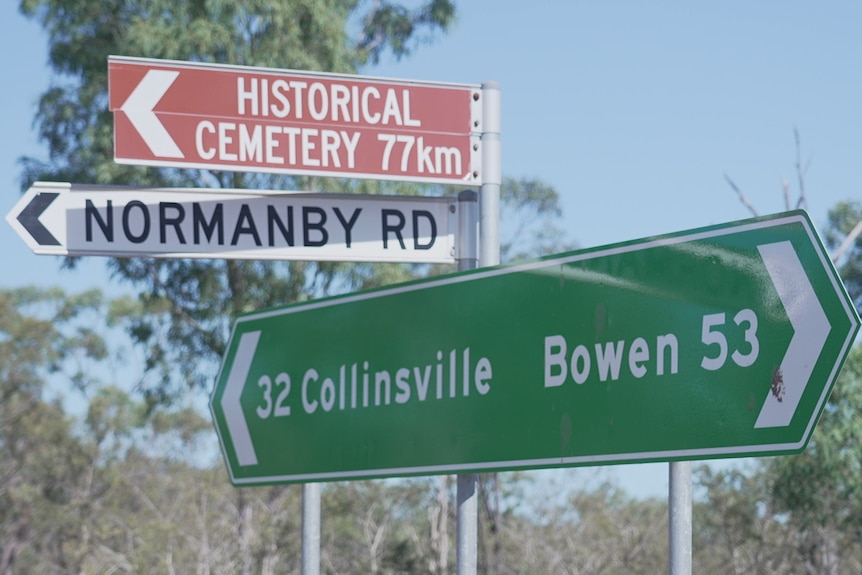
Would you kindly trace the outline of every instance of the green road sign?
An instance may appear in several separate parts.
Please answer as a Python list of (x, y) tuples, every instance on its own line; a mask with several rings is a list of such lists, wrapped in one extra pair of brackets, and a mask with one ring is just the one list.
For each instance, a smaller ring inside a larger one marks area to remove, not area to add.
[(805, 212), (788, 213), (570, 253), (519, 265), (490, 268), (247, 314), (237, 320), (211, 399), (211, 409), (232, 480), (237, 485), (760, 455), (799, 452), (805, 447), (859, 327), (859, 318)]

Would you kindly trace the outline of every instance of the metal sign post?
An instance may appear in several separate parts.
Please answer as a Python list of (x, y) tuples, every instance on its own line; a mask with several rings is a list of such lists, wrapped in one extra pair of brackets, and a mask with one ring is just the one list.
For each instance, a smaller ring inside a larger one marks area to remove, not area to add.
[(320, 543), (321, 521), (321, 487), (319, 483), (305, 483), (302, 487), (302, 515), (301, 538), (301, 549), (302, 575), (320, 575)]
[[(500, 214), (500, 191), (502, 182), (501, 125), (501, 94), (499, 85), (495, 82), (485, 82), (482, 86), (482, 119), (484, 123), (481, 132), (483, 174), (479, 197), (480, 227), (478, 267), (486, 267), (499, 264), (500, 256), (499, 228)], [(478, 476), (474, 474), (463, 474), (458, 476), (457, 485), (458, 521), (456, 554), (457, 560), (457, 575), (473, 575), (477, 572), (478, 518)]]
[(691, 462), (687, 461), (669, 462), (669, 575), (691, 575), (692, 571), (692, 493)]
[[(478, 493), (478, 476), (474, 474), (462, 474), (457, 476), (456, 490), (457, 508), (456, 551), (456, 575), (475, 574), (477, 569)], [(476, 269), (478, 261), (477, 239), (480, 232), (478, 197), (475, 191), (467, 190), (459, 193), (460, 216), (459, 237), (459, 246), (462, 257), (458, 262), (458, 271)]]

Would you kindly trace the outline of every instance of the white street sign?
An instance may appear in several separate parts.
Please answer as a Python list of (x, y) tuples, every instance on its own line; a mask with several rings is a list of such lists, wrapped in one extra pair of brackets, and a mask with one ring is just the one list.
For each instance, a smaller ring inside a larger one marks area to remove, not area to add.
[(455, 232), (458, 214), (457, 198), (264, 192), (259, 190), (170, 188), (144, 188), (37, 182), (26, 192), (5, 218), (34, 253), (53, 255), (83, 255), (209, 258), (373, 262), (454, 263), (456, 256)]

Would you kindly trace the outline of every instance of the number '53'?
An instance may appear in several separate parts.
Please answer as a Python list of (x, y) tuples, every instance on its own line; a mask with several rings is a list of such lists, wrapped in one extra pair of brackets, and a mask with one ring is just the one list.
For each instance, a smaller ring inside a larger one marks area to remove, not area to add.
[[(714, 371), (723, 367), (726, 362), (728, 354), (728, 341), (722, 329), (727, 322), (725, 313), (717, 313), (703, 316), (701, 337), (702, 343), (710, 348), (709, 353), (702, 358), (701, 367), (707, 370)], [(732, 320), (734, 324), (743, 330), (744, 340), (743, 349), (736, 349), (729, 355), (734, 363), (741, 367), (750, 367), (756, 360), (759, 353), (759, 342), (757, 337), (758, 321), (757, 315), (750, 309), (743, 309), (734, 316)]]

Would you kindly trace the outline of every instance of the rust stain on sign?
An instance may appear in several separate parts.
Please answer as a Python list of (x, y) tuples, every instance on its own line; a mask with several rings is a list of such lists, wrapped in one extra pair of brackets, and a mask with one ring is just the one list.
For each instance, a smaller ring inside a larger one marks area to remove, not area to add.
[(771, 392), (778, 402), (782, 402), (785, 392), (785, 388), (782, 373), (780, 368), (775, 368), (772, 378), (771, 385)]

